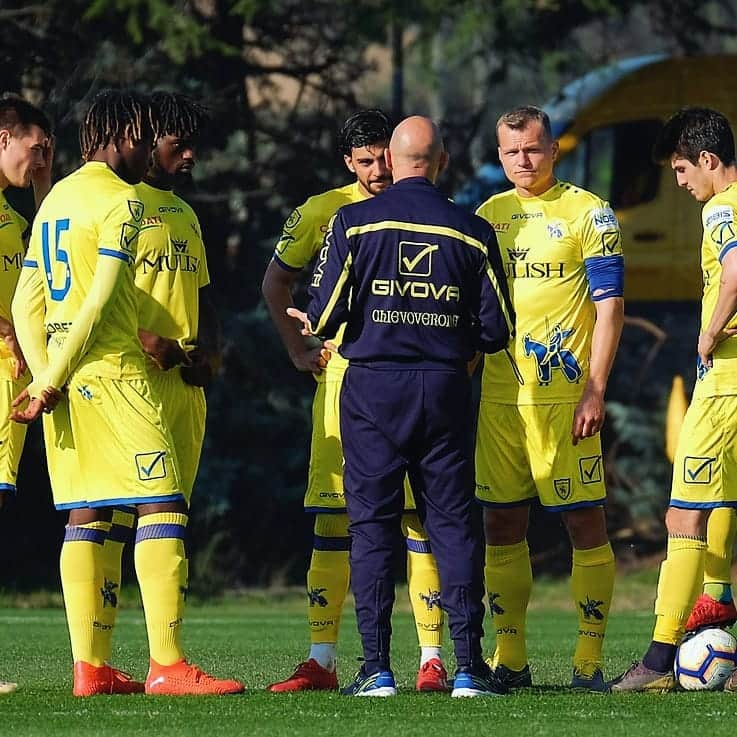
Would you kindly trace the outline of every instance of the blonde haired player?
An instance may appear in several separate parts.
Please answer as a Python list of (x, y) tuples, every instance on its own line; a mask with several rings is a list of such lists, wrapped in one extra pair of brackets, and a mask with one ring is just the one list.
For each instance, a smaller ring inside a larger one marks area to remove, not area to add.
[[(148, 379), (138, 334), (138, 310), (133, 267), (145, 209), (132, 185), (140, 181), (148, 166), (157, 120), (149, 101), (132, 92), (108, 90), (95, 97), (82, 125), (80, 139), (85, 165), (55, 185), (38, 211), (13, 307), (16, 330), (35, 380), (17, 399), (14, 420), (31, 423), (45, 411), (44, 432), (55, 506), (70, 511), (61, 553), (61, 576), (74, 665), (74, 696), (142, 692), (173, 695), (241, 693), (243, 685), (237, 681), (216, 679), (185, 661), (180, 639), (186, 587), (185, 537), (187, 510), (175, 448), (158, 399)], [(103, 553), (114, 506), (135, 505), (139, 516), (135, 550), (135, 563), (145, 614), (151, 658), (145, 685), (110, 665), (110, 638), (100, 635), (107, 628), (103, 611), (117, 593), (104, 586)]]
[[(315, 514), (313, 553), (307, 575), (308, 611), (311, 645), (307, 660), (299, 664), (291, 677), (268, 687), (273, 692), (337, 688), (336, 651), (340, 620), (349, 584), (349, 554), (350, 542), (343, 486), (343, 463), (339, 424), (339, 393), (348, 361), (318, 345), (306, 343), (286, 314), (286, 308), (294, 306), (291, 291), (299, 274), (319, 252), (329, 221), (340, 207), (378, 195), (392, 183), (383, 155), (393, 129), (387, 116), (379, 110), (363, 110), (350, 117), (341, 129), (340, 146), (347, 168), (356, 176), (356, 182), (310, 198), (293, 212), (287, 221), (263, 280), (264, 297), (281, 338), (296, 368), (315, 374), (317, 384), (312, 413), (313, 424), (308, 486), (305, 498), (305, 510)], [(409, 591), (421, 649), (421, 660), (415, 688), (422, 691), (447, 691), (447, 675), (441, 659), (443, 614), (440, 605), (439, 575), (427, 536), (416, 515), (411, 495), (407, 492), (403, 529), (407, 542)], [(342, 329), (335, 341), (340, 342)]]

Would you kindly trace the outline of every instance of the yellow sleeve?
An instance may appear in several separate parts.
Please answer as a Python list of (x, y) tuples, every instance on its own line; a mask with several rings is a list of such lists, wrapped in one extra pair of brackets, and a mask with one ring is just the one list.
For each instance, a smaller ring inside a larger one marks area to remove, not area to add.
[(40, 392), (48, 386), (58, 389), (64, 386), (73, 371), (94, 342), (96, 334), (106, 315), (113, 304), (118, 287), (125, 275), (125, 270), (135, 261), (135, 248), (139, 230), (136, 221), (132, 218), (127, 199), (123, 198), (107, 215), (101, 226), (98, 238), (98, 256), (92, 282), (73, 323), (61, 350), (53, 355), (51, 361), (41, 376), (35, 378), (29, 389), (31, 397), (40, 396)]
[(730, 202), (715, 202), (711, 200), (704, 208), (702, 212), (702, 221), (704, 229), (704, 242), (711, 250), (720, 263), (728, 251), (737, 246), (737, 213)]
[(201, 288), (210, 284), (210, 278), (207, 261), (207, 256), (203, 238), (201, 226), (197, 217), (193, 211), (193, 215), (196, 226), (196, 230), (199, 236), (201, 251), (201, 258), (200, 267), (198, 275), (198, 287)]
[(311, 198), (303, 205), (295, 209), (284, 224), (282, 233), (275, 247), (274, 258), (281, 266), (290, 271), (300, 271), (308, 265), (322, 245), (324, 234), (320, 226), (327, 228), (327, 224), (334, 213), (334, 209), (324, 216), (321, 212), (322, 208), (316, 207)]
[(597, 201), (592, 201), (590, 206), (585, 208), (577, 223), (583, 259), (614, 256), (622, 256), (622, 241), (620, 227), (616, 215), (607, 202)]
[(22, 269), (12, 303), (11, 311), (16, 337), (33, 377), (41, 376), (47, 367), (47, 353), (46, 349), (47, 337), (45, 322), (45, 306), (43, 282), (43, 275), (37, 261), (27, 258)]

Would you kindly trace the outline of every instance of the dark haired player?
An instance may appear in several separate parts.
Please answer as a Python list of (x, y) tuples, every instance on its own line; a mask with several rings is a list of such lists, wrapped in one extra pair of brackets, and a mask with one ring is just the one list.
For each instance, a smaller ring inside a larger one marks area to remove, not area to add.
[[(27, 187), (32, 183), (37, 207), (49, 191), (53, 150), (50, 121), (40, 109), (18, 96), (0, 97), (0, 250), (3, 255), (5, 267), (0, 273), (0, 418), (0, 508), (7, 494), (15, 494), (18, 466), (25, 439), (26, 427), (9, 420), (13, 398), (23, 390), (29, 381), (25, 359), (17, 342), (11, 316), (11, 303), (21, 271), (25, 250), (24, 239), (28, 226), (24, 218), (11, 207), (2, 192), (9, 186)], [(0, 682), (0, 694), (15, 691), (16, 683)]]
[[(698, 352), (697, 378), (691, 403), (685, 417), (674, 460), (671, 496), (666, 518), (668, 537), (666, 560), (661, 564), (655, 607), (656, 622), (651, 643), (645, 655), (610, 685), (613, 692), (674, 690), (676, 686), (673, 670), (676, 650), (703, 581), (707, 550), (706, 529), (711, 510), (737, 506), (737, 343), (737, 171), (734, 140), (729, 121), (718, 111), (704, 108), (684, 108), (669, 119), (654, 143), (653, 159), (672, 166), (678, 186), (685, 188), (697, 201), (705, 203), (702, 212), (703, 233), (701, 259), (704, 284)], [(725, 690), (737, 691), (737, 677), (733, 674), (725, 685)]]
[[(134, 187), (146, 173), (159, 122), (149, 100), (127, 90), (109, 90), (99, 93), (85, 116), (80, 133), (81, 153), (87, 163), (54, 186), (39, 210), (13, 305), (17, 334), (35, 380), (16, 400), (15, 420), (30, 423), (44, 412), (44, 435), (55, 506), (70, 512), (59, 562), (74, 665), (74, 696), (137, 693), (184, 695), (239, 693), (244, 689), (239, 681), (215, 679), (184, 660), (180, 638), (186, 586), (185, 538), (187, 509), (173, 438), (162, 418), (162, 408), (148, 378), (138, 333), (138, 305), (133, 277), (137, 243), (145, 211)], [(115, 506), (135, 506), (138, 514), (135, 561), (152, 656), (145, 685), (109, 665), (111, 638), (104, 636), (104, 611), (118, 594), (105, 585), (102, 553)], [(31, 399), (26, 409), (19, 408), (24, 399)]]
[[(272, 692), (337, 688), (336, 651), (340, 619), (349, 583), (349, 556), (350, 544), (343, 486), (343, 459), (339, 422), (339, 395), (347, 363), (339, 354), (331, 354), (324, 348), (305, 341), (286, 314), (286, 309), (293, 306), (292, 290), (300, 273), (320, 251), (329, 221), (340, 207), (381, 194), (392, 182), (384, 157), (393, 126), (381, 110), (363, 110), (350, 117), (341, 128), (339, 146), (347, 168), (357, 177), (355, 182), (310, 198), (292, 212), (287, 221), (263, 280), (263, 292), (273, 320), (292, 361), (298, 370), (314, 373), (317, 383), (313, 407), (313, 427), (308, 486), (305, 497), (305, 510), (315, 514), (313, 554), (307, 576), (308, 606), (311, 646), (307, 660), (299, 665), (290, 677), (269, 687)], [(406, 485), (406, 507), (412, 511), (403, 517), (403, 527), (408, 549), (408, 584), (421, 650), (421, 662), (416, 683), (418, 691), (447, 691), (447, 675), (441, 659), (443, 616), (439, 601), (440, 591), (437, 567), (426, 535), (414, 510), (414, 502)]]

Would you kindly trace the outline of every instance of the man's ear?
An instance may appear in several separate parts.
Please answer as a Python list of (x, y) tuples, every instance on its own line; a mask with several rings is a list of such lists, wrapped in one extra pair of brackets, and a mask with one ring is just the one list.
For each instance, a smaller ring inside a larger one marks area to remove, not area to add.
[(388, 146), (384, 150), (384, 156), (386, 165), (389, 170), (393, 170), (393, 165), (391, 152)]
[(346, 166), (351, 173), (355, 174), (355, 168), (352, 162), (352, 157), (348, 155), (344, 155), (344, 161)]
[(2, 129), (0, 132), (0, 147), (5, 148), (8, 146), (11, 136), (11, 132), (7, 129)]
[(449, 154), (447, 151), (443, 151), (440, 156), (438, 169), (438, 173), (441, 173), (447, 166), (449, 162)]

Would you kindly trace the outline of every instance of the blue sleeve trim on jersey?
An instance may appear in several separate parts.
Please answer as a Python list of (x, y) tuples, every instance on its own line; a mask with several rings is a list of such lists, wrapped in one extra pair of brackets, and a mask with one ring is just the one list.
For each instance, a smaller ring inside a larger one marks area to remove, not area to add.
[(406, 546), (408, 551), (416, 553), (431, 554), (432, 552), (430, 542), (426, 540), (418, 540), (407, 538), (406, 541)]
[(38, 262), (34, 260), (28, 259), (24, 259), (23, 264), (23, 266), (34, 268), (38, 268)]
[(127, 262), (131, 262), (131, 256), (126, 253), (110, 249), (100, 248), (98, 250), (98, 254), (101, 255), (113, 257)]
[(329, 537), (317, 535), (314, 535), (313, 542), (313, 549), (320, 551), (329, 551), (333, 552), (344, 551), (350, 551), (351, 547), (351, 537)]
[(722, 249), (719, 254), (718, 259), (721, 265), (724, 258), (728, 252), (737, 246), (737, 241), (733, 241), (725, 245)]
[(274, 253), (273, 259), (277, 264), (279, 266), (285, 270), (290, 272), (297, 273), (302, 271), (302, 267), (294, 267), (287, 264), (283, 261)]
[[(593, 301), (598, 301), (613, 297), (622, 297), (624, 285), (624, 258), (620, 255), (615, 256), (601, 256), (588, 258), (584, 261), (590, 294)], [(596, 292), (600, 293), (594, 296)]]
[(0, 493), (9, 493), (15, 495), (16, 493), (16, 487), (14, 484), (4, 483), (0, 483)]

